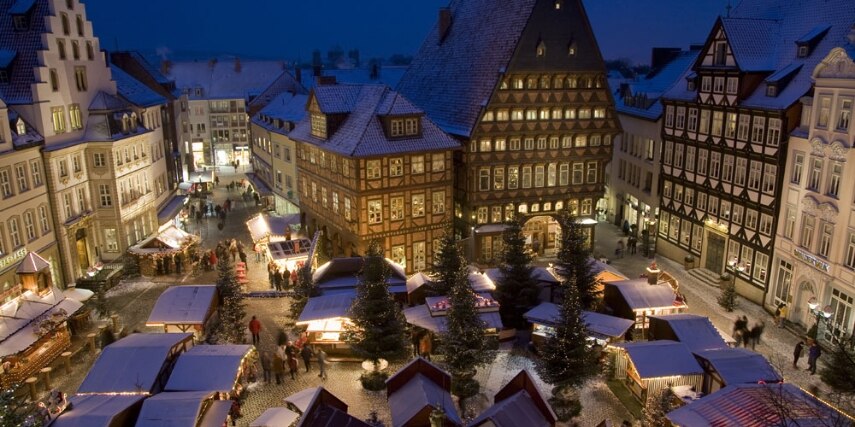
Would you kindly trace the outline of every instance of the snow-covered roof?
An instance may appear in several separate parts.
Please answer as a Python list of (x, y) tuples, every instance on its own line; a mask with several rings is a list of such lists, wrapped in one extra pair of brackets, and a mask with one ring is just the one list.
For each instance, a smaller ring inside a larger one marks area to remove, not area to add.
[(185, 242), (194, 242), (200, 239), (198, 236), (186, 232), (172, 225), (159, 232), (157, 235), (148, 238), (129, 248), (128, 251), (133, 254), (140, 255), (144, 255), (164, 253), (173, 253), (181, 251)]
[(350, 309), (356, 294), (349, 293), (344, 294), (335, 294), (309, 298), (296, 323), (300, 324), (318, 320), (337, 318), (349, 317)]
[(443, 409), (448, 420), (458, 425), (463, 424), (455, 409), (452, 397), (448, 391), (444, 389), (424, 375), (416, 374), (400, 388), (388, 396), (388, 400), (393, 424), (397, 426), (407, 425), (417, 415), (427, 407), (435, 408), (439, 406)]
[(296, 79), (290, 70), (283, 70), (279, 76), (274, 80), (262, 91), (255, 96), (250, 102), (247, 109), (249, 114), (253, 116), (262, 109), (264, 109), (278, 97), (284, 94), (294, 94), (305, 95), (309, 93), (304, 85)]
[(639, 376), (644, 379), (671, 376), (703, 374), (703, 370), (687, 347), (683, 343), (667, 340), (659, 341), (635, 342), (618, 343), (613, 346), (622, 348), (628, 355)]
[(123, 413), (145, 398), (141, 395), (75, 395), (68, 399), (69, 403), (68, 408), (49, 425), (53, 427), (107, 427), (120, 424), (116, 418), (123, 419)]
[[(446, 328), (446, 319), (445, 315), (441, 315), (433, 316), (427, 304), (423, 304), (412, 307), (405, 308), (403, 312), (408, 323), (415, 326), (438, 333), (444, 332)], [(504, 327), (498, 312), (482, 312), (478, 314), (487, 329), (500, 329)]]
[(763, 355), (744, 348), (721, 348), (708, 350), (694, 351), (695, 355), (708, 361), (726, 385), (736, 384), (765, 382), (769, 383), (781, 381), (783, 379), (775, 369)]
[[(657, 70), (653, 70), (650, 74), (640, 79), (622, 80), (616, 83), (626, 83), (633, 98), (626, 97), (627, 94), (619, 93), (620, 87), (611, 87), (614, 94), (616, 110), (620, 113), (651, 120), (658, 120), (661, 116), (663, 109), (659, 98), (674, 85), (686, 84), (686, 80), (681, 78), (687, 70), (691, 68), (698, 55), (699, 50), (682, 52), (675, 58)], [(647, 102), (640, 102), (636, 101), (642, 94)]]
[(607, 282), (603, 285), (607, 288), (612, 286), (619, 291), (625, 301), (631, 309), (635, 310), (670, 307), (675, 306), (675, 294), (671, 287), (666, 285), (649, 285), (646, 279), (631, 280)]
[[(345, 288), (356, 289), (360, 279), (359, 275), (362, 270), (364, 260), (362, 257), (339, 257), (333, 259), (317, 268), (313, 274), (313, 281), (318, 288), (327, 291), (334, 289), (341, 289)], [(406, 284), (407, 278), (403, 266), (385, 257), (384, 261), (389, 270), (390, 274), (387, 281), (391, 293), (399, 293), (406, 292)]]
[[(557, 276), (552, 273), (552, 269), (540, 266), (532, 266), (532, 270), (531, 277), (540, 283), (551, 284), (557, 284), (561, 281)], [(484, 273), (494, 284), (499, 282), (503, 276), (501, 270), (498, 268), (485, 269)]]
[(117, 96), (103, 91), (99, 91), (89, 104), (88, 109), (91, 112), (110, 112), (120, 110), (125, 110), (129, 108), (130, 104)]
[(535, 382), (533, 376), (526, 370), (522, 370), (499, 390), (494, 397), (494, 405), (486, 410), (468, 425), (472, 426), (485, 425), (493, 425), (497, 427), (527, 426), (554, 426), (557, 421), (557, 417), (541, 390)]
[(306, 409), (300, 418), (296, 427), (370, 427), (366, 423), (352, 416), (347, 413), (348, 406), (334, 395), (322, 387), (318, 387), (313, 395)]
[[(699, 427), (728, 426), (761, 427), (776, 425), (815, 427), (831, 425), (849, 425), (854, 420), (833, 409), (795, 385), (788, 383), (779, 384), (736, 384), (725, 387), (709, 395), (669, 412), (666, 416), (674, 426)], [(785, 406), (788, 408), (783, 415), (781, 408)]]
[(196, 325), (203, 325), (208, 319), (217, 294), (216, 285), (182, 285), (169, 287), (159, 297), (149, 316), (146, 325), (151, 326), (165, 324)]
[(42, 257), (35, 252), (29, 251), (21, 261), (16, 269), (16, 274), (30, 274), (39, 272), (50, 268), (50, 264)]
[(693, 352), (704, 350), (719, 348), (728, 348), (727, 344), (717, 329), (712, 323), (708, 317), (692, 314), (668, 314), (668, 315), (649, 316), (651, 324), (649, 329), (651, 334), (655, 334), (658, 329), (655, 323), (660, 322), (666, 322), (678, 341), (686, 345), (689, 350)]
[[(52, 15), (51, 7), (48, 1), (23, 0), (7, 1), (0, 2), (0, 37), (0, 49), (16, 53), (9, 75), (8, 79), (0, 83), (0, 97), (9, 105), (29, 104), (33, 102), (33, 91), (32, 84), (37, 82), (35, 68), (40, 64), (39, 55), (44, 49), (42, 41), (42, 34), (47, 32), (47, 16)], [(28, 11), (30, 16), (28, 29), (23, 31), (15, 29), (11, 16), (21, 10)]]
[[(626, 332), (635, 322), (631, 320), (608, 315), (589, 311), (582, 311), (582, 318), (586, 325), (588, 331), (593, 334), (603, 337), (622, 337)], [(560, 319), (560, 306), (549, 302), (543, 302), (530, 310), (523, 315), (529, 322), (538, 323), (550, 326), (556, 326)]]
[(295, 224), (299, 224), (299, 214), (293, 214), (282, 216), (273, 216), (261, 213), (251, 218), (246, 222), (253, 242), (257, 242), (263, 239), (267, 238), (271, 235), (279, 235), (284, 236), (286, 227), (289, 227)]
[(66, 298), (74, 300), (82, 303), (94, 296), (94, 292), (88, 289), (79, 288), (75, 287), (70, 287), (62, 291)]
[[(182, 89), (189, 89), (189, 99), (247, 99), (251, 96), (260, 95), (285, 71), (284, 63), (277, 61), (261, 61), (241, 60), (238, 68), (234, 59), (219, 59), (212, 61), (183, 61), (171, 63), (166, 77), (174, 80), (177, 88)], [(195, 88), (202, 88), (202, 96), (196, 96)]]
[(273, 407), (266, 410), (257, 418), (248, 425), (251, 427), (291, 427), (294, 422), (299, 418), (299, 414), (283, 407)]
[(252, 345), (198, 345), (180, 355), (165, 387), (165, 391), (210, 391), (231, 392), (239, 375), (242, 361), (254, 350)]
[(231, 404), (231, 400), (215, 400), (206, 408), (205, 402), (212, 398), (213, 392), (208, 391), (196, 392), (166, 392), (157, 394), (145, 400), (136, 423), (136, 427), (220, 427), (225, 423)]
[(174, 349), (179, 347), (192, 345), (192, 334), (186, 333), (134, 333), (105, 347), (102, 351), (78, 389), (78, 393), (100, 393), (121, 392), (145, 394), (153, 391), (158, 381), (166, 379), (160, 377), (163, 366), (168, 363)]
[(287, 123), (295, 124), (304, 118), (306, 114), (306, 105), (308, 101), (308, 94), (297, 94), (290, 92), (284, 92), (274, 98), (257, 114), (252, 119), (253, 123), (266, 129), (284, 135), (289, 135), (291, 127), (282, 128), (273, 123), (272, 120), (280, 120)]
[(166, 98), (158, 94), (147, 86), (137, 80), (116, 65), (111, 65), (111, 75), (116, 84), (118, 94), (131, 103), (139, 107), (150, 107), (158, 105), (164, 105), (168, 102)]
[(25, 292), (20, 298), (0, 306), (0, 357), (15, 354), (25, 350), (39, 339), (32, 324), (40, 318), (50, 318), (54, 316), (65, 317), (69, 316), (81, 308), (83, 304), (75, 300), (66, 298), (61, 290), (55, 287), (43, 297), (30, 291)]
[(300, 414), (305, 413), (314, 398), (323, 388), (319, 386), (317, 387), (308, 388), (293, 394), (285, 398), (284, 401), (291, 408), (295, 410)]
[[(369, 157), (403, 153), (445, 150), (453, 150), (459, 148), (458, 142), (441, 130), (418, 108), (403, 96), (386, 86), (378, 85), (357, 85), (337, 84), (316, 86), (309, 98), (316, 99), (322, 112), (326, 114), (345, 114), (346, 118), (339, 124), (337, 129), (331, 129), (326, 139), (316, 138), (311, 131), (311, 121), (309, 117), (304, 117), (289, 135), (292, 139), (311, 144), (326, 150), (350, 157)], [(388, 137), (380, 117), (396, 115), (421, 116), (418, 135), (395, 138)]]

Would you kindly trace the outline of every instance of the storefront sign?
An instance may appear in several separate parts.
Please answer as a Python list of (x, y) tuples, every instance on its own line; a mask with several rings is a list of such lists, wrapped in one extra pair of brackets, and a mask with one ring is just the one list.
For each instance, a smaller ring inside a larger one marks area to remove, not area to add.
[(4, 269), (8, 266), (16, 262), (25, 256), (28, 252), (27, 248), (22, 248), (0, 259), (0, 270)]
[(821, 271), (828, 273), (829, 271), (829, 264), (813, 255), (802, 250), (798, 248), (794, 248), (793, 253), (797, 258), (804, 262)]

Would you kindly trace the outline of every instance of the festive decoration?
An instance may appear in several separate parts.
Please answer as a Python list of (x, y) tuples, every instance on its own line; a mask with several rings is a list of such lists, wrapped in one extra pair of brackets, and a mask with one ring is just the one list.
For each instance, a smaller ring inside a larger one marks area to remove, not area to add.
[(563, 287), (572, 286), (576, 288), (578, 297), (583, 310), (595, 311), (601, 296), (596, 277), (592, 264), (590, 249), (588, 242), (588, 236), (581, 224), (577, 222), (576, 217), (566, 209), (558, 213), (557, 220), (561, 228), (561, 245), (557, 255), (558, 261), (555, 269), (564, 278)]
[(667, 413), (676, 408), (672, 400), (673, 397), (669, 387), (664, 388), (659, 391), (652, 398), (648, 399), (646, 406), (642, 409), (645, 423), (644, 425), (650, 427), (667, 427), (672, 425), (666, 418)]
[(356, 289), (357, 295), (351, 307), (351, 322), (345, 326), (344, 340), (349, 343), (354, 354), (372, 361), (376, 366), (380, 359), (395, 360), (402, 359), (409, 354), (409, 343), (406, 337), (406, 321), (399, 306), (389, 292), (387, 282), (390, 272), (383, 256), (383, 250), (376, 241), (372, 241), (363, 260), (363, 267), (359, 276), (361, 280)]
[(242, 344), (245, 339), (245, 324), (244, 319), (246, 312), (241, 287), (236, 277), (235, 268), (229, 256), (219, 257), (218, 268), (219, 277), (216, 285), (220, 300), (218, 311), (218, 322), (213, 329), (212, 338), (214, 342), (219, 343)]
[(298, 319), (310, 297), (316, 296), (320, 293), (314, 284), (312, 275), (311, 264), (307, 263), (297, 271), (297, 281), (294, 287), (294, 296), (291, 302), (290, 311), (291, 317), (294, 319)]
[(0, 391), (0, 427), (39, 427), (43, 426), (45, 422), (45, 418), (38, 415), (36, 406), (27, 402), (22, 398), (17, 397), (19, 385)]
[(525, 249), (525, 240), (522, 234), (522, 226), (518, 219), (507, 222), (503, 235), (503, 249), (499, 266), (501, 276), (496, 285), (495, 295), (500, 305), (500, 314), (504, 325), (521, 329), (527, 327), (527, 322), (522, 315), (537, 304), (538, 290), (537, 283), (532, 276), (533, 269), (531, 265), (532, 257)]
[(719, 305), (723, 308), (728, 312), (732, 312), (735, 308), (737, 304), (736, 294), (735, 287), (733, 281), (729, 275), (728, 275), (721, 287), (721, 293), (717, 300)]
[(455, 282), (457, 272), (464, 268), (466, 263), (461, 254), (454, 237), (453, 230), (448, 229), (440, 240), (439, 248), (434, 256), (430, 280), (426, 285), (428, 295), (435, 296), (448, 295)]

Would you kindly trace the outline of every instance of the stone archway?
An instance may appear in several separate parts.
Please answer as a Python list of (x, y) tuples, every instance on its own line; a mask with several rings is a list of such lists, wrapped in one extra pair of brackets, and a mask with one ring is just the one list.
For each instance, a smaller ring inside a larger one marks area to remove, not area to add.
[(812, 297), (817, 296), (816, 288), (812, 281), (802, 276), (797, 283), (799, 284), (794, 293), (794, 299), (790, 308), (790, 320), (794, 322), (802, 325), (806, 328), (810, 328), (813, 317), (809, 312), (807, 306), (808, 300)]

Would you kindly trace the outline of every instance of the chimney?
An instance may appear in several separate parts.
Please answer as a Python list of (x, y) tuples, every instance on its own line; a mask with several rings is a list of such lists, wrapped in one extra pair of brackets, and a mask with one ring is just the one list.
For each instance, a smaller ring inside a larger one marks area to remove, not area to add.
[(378, 62), (373, 62), (371, 65), (370, 72), (369, 76), (370, 80), (378, 80), (380, 76), (380, 66)]
[(302, 70), (299, 65), (295, 68), (295, 74), (294, 72), (295, 78), (295, 79), (298, 83), (302, 84)]
[(321, 77), (321, 69), (322, 69), (321, 65), (317, 64), (315, 66), (314, 64), (312, 68), (313, 72), (313, 77), (317, 78), (320, 77)]
[(657, 70), (661, 68), (676, 57), (681, 52), (680, 48), (669, 48), (655, 47), (652, 49), (651, 60), (651, 70)]
[(317, 75), (316, 80), (317, 85), (334, 85), (337, 83), (336, 78), (335, 76), (318, 76)]
[(448, 7), (444, 7), (439, 9), (438, 22), (438, 32), (440, 44), (444, 40), (448, 33), (450, 29), (452, 22), (451, 12)]
[(650, 266), (646, 268), (647, 276), (649, 285), (657, 285), (661, 271), (657, 266), (655, 260)]

